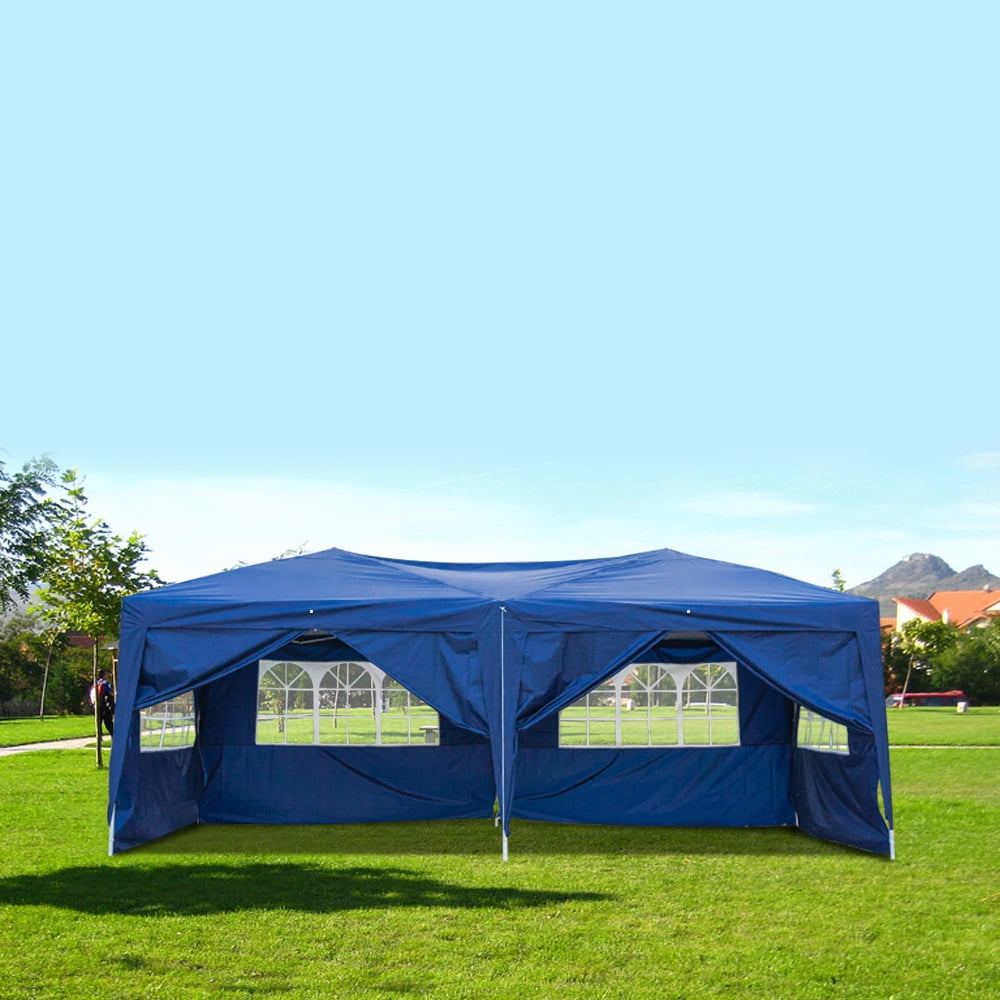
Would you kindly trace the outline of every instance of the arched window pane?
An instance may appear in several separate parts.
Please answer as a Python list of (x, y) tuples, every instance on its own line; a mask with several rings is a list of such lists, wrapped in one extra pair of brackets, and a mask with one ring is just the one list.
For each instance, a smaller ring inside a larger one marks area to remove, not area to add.
[(314, 699), (313, 682), (303, 665), (293, 662), (278, 662), (262, 667), (258, 691), (257, 743), (312, 743)]
[(146, 752), (177, 749), (191, 746), (196, 742), (196, 721), (193, 692), (186, 692), (172, 699), (156, 704), (140, 710), (140, 752)]
[(847, 728), (818, 713), (799, 706), (797, 730), (797, 746), (802, 749), (846, 755), (850, 753)]
[(341, 662), (330, 665), (320, 680), (319, 695), (319, 714), (320, 742), (326, 744), (360, 744), (369, 745), (378, 743), (376, 708), (376, 679), (374, 674), (367, 669), (368, 665), (355, 662)]
[(739, 744), (737, 671), (735, 663), (689, 665), (636, 662), (596, 687), (561, 712), (559, 719), (559, 745), (564, 747), (718, 745)]
[(438, 743), (439, 719), (437, 713), (375, 665), (365, 661), (310, 662), (261, 661), (259, 667), (257, 719), (257, 744), (384, 745)]

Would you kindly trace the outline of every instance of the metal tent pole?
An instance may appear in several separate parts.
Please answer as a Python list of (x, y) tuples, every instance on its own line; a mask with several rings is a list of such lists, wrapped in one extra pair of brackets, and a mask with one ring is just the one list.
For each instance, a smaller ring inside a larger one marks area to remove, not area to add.
[(502, 859), (505, 863), (508, 859), (508, 840), (506, 818), (506, 724), (505, 689), (505, 620), (506, 610), (505, 606), (501, 605), (500, 636), (501, 640), (500, 659), (501, 714), (501, 784), (499, 800), (499, 811), (502, 833)]

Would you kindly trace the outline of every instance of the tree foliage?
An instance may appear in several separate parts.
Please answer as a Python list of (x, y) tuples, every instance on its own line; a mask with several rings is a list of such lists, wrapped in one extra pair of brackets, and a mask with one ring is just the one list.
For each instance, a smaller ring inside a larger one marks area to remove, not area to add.
[(987, 627), (966, 631), (943, 621), (929, 622), (913, 619), (891, 634), (883, 650), (887, 690), (928, 691), (963, 690), (972, 702), (982, 704), (1000, 704), (1000, 620), (995, 620)]
[(73, 644), (65, 633), (40, 631), (37, 621), (22, 613), (12, 613), (0, 623), (0, 714), (18, 716), (45, 712), (59, 714), (78, 713), (85, 702), (91, 674), (90, 664), (91, 652)]
[(23, 616), (11, 615), (0, 626), (0, 713), (7, 715), (13, 703), (24, 703), (34, 696), (40, 679), (44, 655), (43, 644), (39, 636), (28, 628)]
[(161, 585), (161, 581), (156, 571), (146, 571), (139, 568), (148, 551), (143, 536), (133, 531), (126, 539), (113, 533), (107, 523), (99, 519), (90, 519), (87, 512), (87, 497), (74, 469), (61, 476), (67, 499), (50, 531), (48, 556), (41, 577), (35, 614), (49, 626), (64, 631), (75, 631), (95, 639), (118, 636), (122, 599), (138, 591)]
[[(35, 711), (79, 711), (93, 678), (101, 639), (117, 637), (122, 597), (160, 583), (157, 573), (138, 568), (148, 552), (141, 535), (133, 533), (125, 539), (113, 533), (105, 522), (88, 517), (86, 495), (75, 471), (62, 474), (50, 459), (29, 460), (19, 472), (10, 473), (0, 461), (0, 712), (24, 715), (32, 706)], [(30, 618), (17, 610), (38, 586)], [(74, 634), (90, 637), (88, 650), (69, 638)]]
[[(92, 682), (96, 686), (100, 648), (103, 639), (118, 636), (122, 599), (138, 591), (161, 585), (158, 573), (138, 568), (148, 552), (143, 536), (135, 532), (124, 538), (113, 533), (105, 521), (90, 518), (87, 511), (87, 498), (75, 471), (68, 471), (61, 477), (66, 499), (49, 535), (49, 552), (41, 578), (37, 605), (32, 609), (48, 627), (59, 632), (74, 631), (89, 637), (93, 641)], [(98, 768), (102, 766), (100, 722), (95, 705)]]
[(988, 626), (961, 633), (957, 642), (941, 654), (935, 666), (935, 680), (940, 690), (951, 689), (962, 689), (974, 703), (1000, 705), (1000, 619), (992, 621)]
[(59, 507), (46, 495), (48, 488), (56, 484), (58, 470), (54, 462), (47, 458), (29, 460), (19, 472), (9, 475), (0, 461), (0, 612), (8, 612), (18, 599), (25, 600), (46, 565), (49, 533), (53, 517), (58, 515)]
[(933, 674), (936, 661), (942, 652), (956, 643), (959, 635), (959, 628), (943, 621), (929, 622), (912, 618), (893, 634), (893, 641), (905, 666), (901, 692), (934, 690)]

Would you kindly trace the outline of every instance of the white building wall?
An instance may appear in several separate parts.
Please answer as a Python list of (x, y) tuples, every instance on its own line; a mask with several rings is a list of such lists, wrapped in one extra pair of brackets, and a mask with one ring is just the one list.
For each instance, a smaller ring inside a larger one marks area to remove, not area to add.
[(920, 620), (927, 620), (907, 606), (899, 602), (896, 602), (896, 630), (901, 629), (903, 625), (907, 622), (915, 619)]

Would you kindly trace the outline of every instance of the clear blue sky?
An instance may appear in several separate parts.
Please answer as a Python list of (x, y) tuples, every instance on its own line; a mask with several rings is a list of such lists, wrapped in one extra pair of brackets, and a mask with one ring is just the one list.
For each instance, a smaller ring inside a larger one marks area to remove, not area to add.
[(0, 458), (12, 467), (42, 453), (86, 476), (92, 511), (121, 533), (144, 532), (160, 573), (176, 580), (267, 558), (299, 543), (421, 559), (577, 558), (667, 547), (828, 583), (835, 567), (856, 585), (913, 551), (936, 552), (958, 569), (978, 561), (1000, 574), (1000, 429), (998, 399), (998, 6), (994, 3), (335, 3), (93, 3), (8, 4), (0, 32), (0, 82), (4, 143), (0, 237)]

